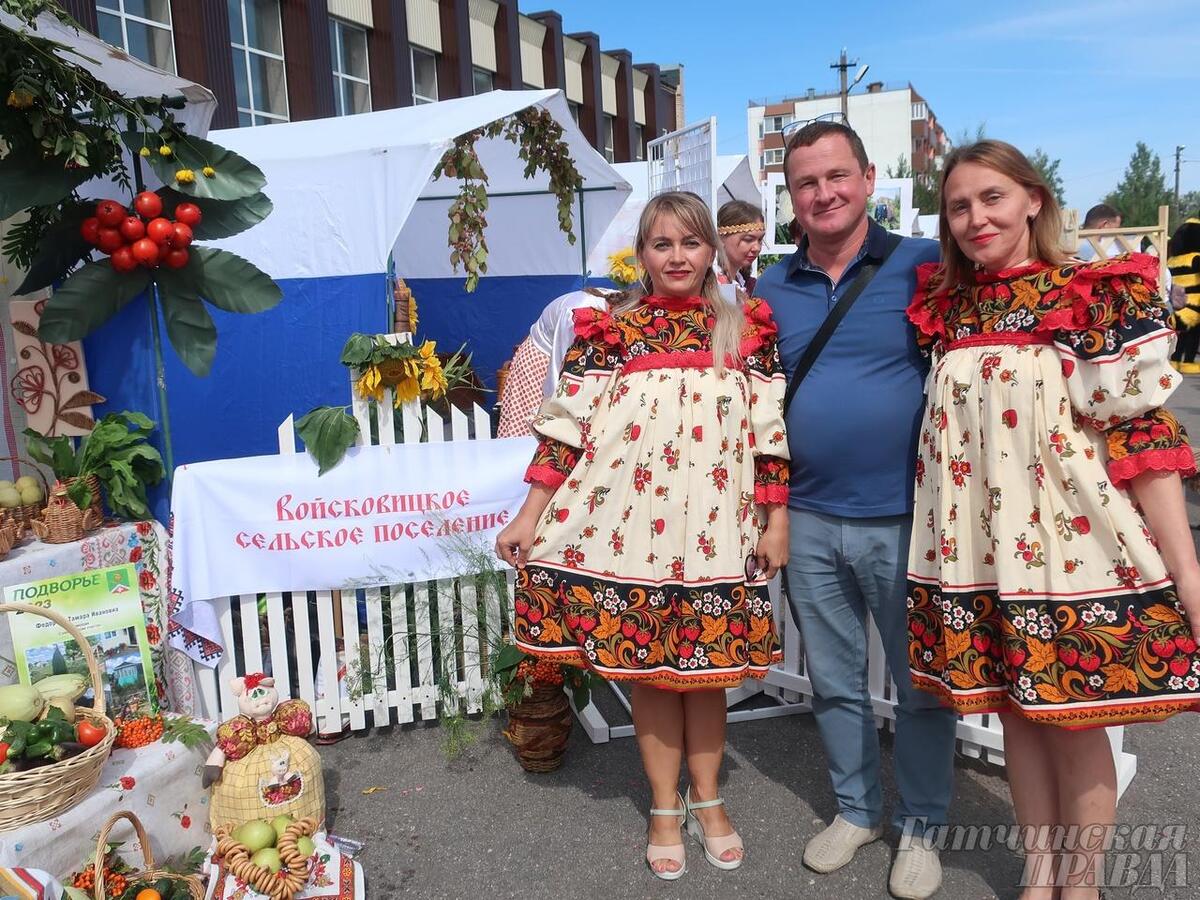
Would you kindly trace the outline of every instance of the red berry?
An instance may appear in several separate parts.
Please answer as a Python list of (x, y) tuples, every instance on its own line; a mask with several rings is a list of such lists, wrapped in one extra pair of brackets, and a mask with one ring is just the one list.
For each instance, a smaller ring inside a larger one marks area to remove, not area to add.
[(184, 223), (180, 222), (173, 223), (173, 233), (169, 241), (173, 247), (180, 248), (185, 248), (192, 242), (193, 234), (191, 227)]
[(163, 206), (162, 201), (159, 195), (153, 192), (147, 191), (143, 191), (137, 195), (134, 201), (134, 206), (137, 212), (146, 219), (153, 219), (161, 215)]
[(127, 272), (132, 271), (137, 267), (138, 263), (129, 245), (123, 245), (113, 252), (111, 258), (112, 267), (119, 272)]
[(125, 207), (118, 203), (112, 200), (105, 200), (98, 203), (96, 207), (96, 216), (101, 226), (114, 227), (118, 226), (127, 214)]
[(186, 266), (189, 260), (189, 254), (187, 250), (180, 248), (176, 248), (168, 251), (163, 258), (163, 262), (168, 268), (177, 269)]
[(176, 221), (193, 227), (202, 221), (202, 214), (200, 209), (196, 204), (184, 202), (176, 206), (174, 216)]
[(86, 241), (94, 246), (97, 245), (99, 228), (99, 221), (94, 215), (83, 220), (81, 224), (80, 231), (81, 235)]
[(169, 220), (159, 217), (151, 220), (146, 226), (146, 237), (153, 242), (158, 244), (167, 243), (171, 238), (173, 234), (173, 225)]
[(157, 264), (159, 260), (160, 249), (157, 243), (150, 238), (146, 237), (139, 240), (132, 245), (132, 253), (135, 259), (141, 264), (149, 267)]
[(141, 219), (135, 216), (129, 216), (124, 219), (119, 227), (119, 231), (126, 242), (132, 243), (144, 237), (145, 233), (145, 226)]
[(98, 232), (97, 245), (102, 252), (110, 254), (126, 244), (117, 228), (104, 226), (99, 228)]

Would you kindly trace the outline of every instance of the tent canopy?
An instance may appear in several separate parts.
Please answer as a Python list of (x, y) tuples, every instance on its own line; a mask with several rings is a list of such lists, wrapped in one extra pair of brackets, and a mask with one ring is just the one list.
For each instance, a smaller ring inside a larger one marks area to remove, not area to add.
[(456, 137), (533, 106), (547, 109), (564, 130), (564, 138), (583, 181), (583, 200), (576, 201), (576, 236), (582, 241), (572, 247), (556, 225), (555, 200), (544, 172), (526, 180), (516, 145), (502, 138), (478, 141), (477, 152), (488, 177), (489, 275), (582, 274), (586, 249), (596, 242), (631, 188), (588, 142), (571, 116), (561, 90), (501, 91), (429, 104), (335, 118), (213, 132), (212, 140), (243, 155), (262, 169), (275, 210), (263, 224), (219, 243), (258, 265), (277, 279), (358, 275), (387, 272), (389, 254), (395, 251), (396, 272), (404, 277), (451, 277), (446, 211), (459, 186), (456, 179), (431, 180), (434, 168)]

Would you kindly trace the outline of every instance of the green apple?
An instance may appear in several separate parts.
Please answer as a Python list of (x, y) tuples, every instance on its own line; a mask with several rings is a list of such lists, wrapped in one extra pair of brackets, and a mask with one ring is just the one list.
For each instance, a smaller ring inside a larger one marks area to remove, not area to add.
[(14, 482), (7, 480), (0, 479), (0, 489), (16, 487), (15, 486)]
[(282, 868), (282, 861), (278, 850), (272, 847), (266, 847), (253, 854), (250, 861), (255, 865), (267, 869), (273, 873), (278, 873)]
[(14, 508), (21, 505), (21, 498), (19, 492), (11, 485), (8, 487), (0, 488), (0, 507), (7, 508)]
[[(13, 485), (19, 490), (27, 486), (40, 487), (39, 483), (33, 476), (27, 475), (19, 477)], [(6, 485), (0, 484), (0, 488)]]
[(297, 851), (305, 857), (309, 857), (315, 854), (316, 850), (315, 843), (311, 837), (307, 836), (301, 836), (296, 843)]
[(293, 818), (287, 815), (280, 815), (273, 819), (270, 823), (276, 834), (278, 840), (283, 838), (286, 828), (294, 822)]
[(43, 498), (41, 488), (34, 484), (19, 487), (18, 492), (23, 505), (39, 504)]
[(245, 846), (253, 854), (267, 848), (273, 848), (276, 839), (275, 830), (269, 823), (263, 820), (254, 820), (245, 823), (233, 832), (234, 839)]

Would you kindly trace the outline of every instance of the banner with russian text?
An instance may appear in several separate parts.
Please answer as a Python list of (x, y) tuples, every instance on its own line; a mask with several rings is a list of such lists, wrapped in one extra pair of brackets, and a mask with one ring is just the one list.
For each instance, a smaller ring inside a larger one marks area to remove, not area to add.
[(427, 581), (469, 574), (467, 557), (478, 548), (491, 549), (498, 533), (521, 505), (528, 490), (522, 478), (536, 443), (531, 437), (490, 440), (351, 448), (341, 463), (321, 477), (309, 454), (268, 456), (214, 461), (181, 466), (176, 471), (172, 494), (172, 644), (202, 662), (213, 664), (221, 652), (221, 632), (211, 607), (203, 601), (232, 595), (301, 590), (358, 588)]

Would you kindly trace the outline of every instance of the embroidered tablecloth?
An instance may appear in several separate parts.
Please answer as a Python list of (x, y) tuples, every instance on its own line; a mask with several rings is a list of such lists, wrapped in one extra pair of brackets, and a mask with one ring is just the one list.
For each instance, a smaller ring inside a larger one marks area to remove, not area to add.
[[(137, 571), (142, 604), (145, 615), (159, 703), (174, 711), (191, 715), (195, 709), (191, 660), (181, 652), (169, 647), (166, 640), (167, 534), (157, 521), (114, 524), (92, 532), (79, 541), (65, 544), (48, 544), (35, 540), (25, 540), (0, 561), (0, 587), (133, 562)], [(0, 683), (12, 683), (17, 680), (7, 616), (0, 615)]]

